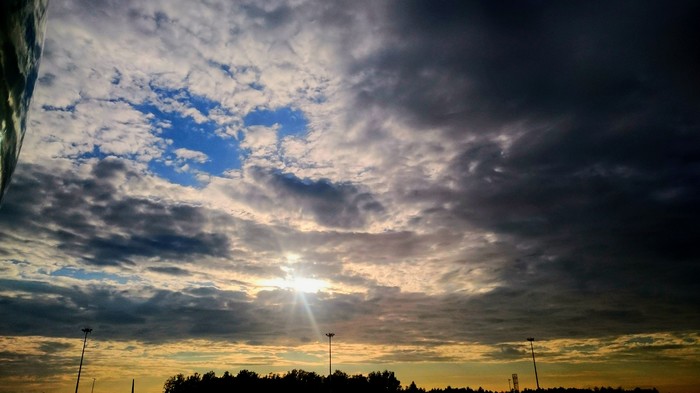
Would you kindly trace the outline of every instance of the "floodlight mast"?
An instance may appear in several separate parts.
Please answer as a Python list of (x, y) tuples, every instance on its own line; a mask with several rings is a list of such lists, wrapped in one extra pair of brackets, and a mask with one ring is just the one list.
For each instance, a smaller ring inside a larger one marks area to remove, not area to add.
[(331, 347), (332, 337), (335, 336), (335, 333), (330, 332), (325, 334), (328, 337), (329, 341), (329, 376), (333, 375), (332, 374), (332, 352)]
[(533, 361), (534, 371), (535, 373), (537, 390), (540, 390), (540, 386), (539, 386), (537, 370), (536, 366), (534, 350), (533, 343), (535, 339), (531, 337), (527, 338), (531, 345), (531, 350)]
[(82, 350), (80, 363), (78, 375), (76, 385), (75, 393), (78, 393), (79, 384), (81, 372), (83, 361), (84, 353), (86, 345), (87, 335), (92, 332), (93, 329), (86, 327), (80, 330), (85, 334), (84, 338), (84, 342)]

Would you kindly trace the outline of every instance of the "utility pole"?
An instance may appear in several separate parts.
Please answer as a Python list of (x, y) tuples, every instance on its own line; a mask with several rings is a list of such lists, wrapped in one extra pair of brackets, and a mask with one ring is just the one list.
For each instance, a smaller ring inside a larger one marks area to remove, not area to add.
[(535, 373), (536, 380), (537, 390), (540, 390), (540, 386), (539, 386), (537, 370), (536, 366), (534, 350), (533, 343), (535, 339), (531, 337), (527, 338), (531, 345), (531, 351), (533, 360), (533, 364)]
[(86, 344), (87, 336), (93, 329), (86, 327), (82, 329), (82, 333), (83, 331), (85, 335), (84, 338), (84, 342), (82, 350), (80, 363), (78, 375), (76, 385), (75, 393), (78, 393), (79, 384), (81, 372), (83, 361), (84, 353)]

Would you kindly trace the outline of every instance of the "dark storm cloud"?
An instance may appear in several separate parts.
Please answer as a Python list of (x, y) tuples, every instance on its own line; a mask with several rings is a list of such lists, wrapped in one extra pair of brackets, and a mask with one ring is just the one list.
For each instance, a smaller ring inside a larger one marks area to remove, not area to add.
[(227, 256), (229, 251), (228, 238), (218, 233), (205, 232), (204, 227), (210, 218), (205, 209), (181, 204), (171, 204), (142, 198), (122, 197), (117, 190), (121, 177), (130, 178), (138, 175), (128, 170), (122, 161), (106, 158), (95, 165), (90, 178), (79, 178), (67, 172), (53, 173), (32, 165), (24, 165), (13, 185), (13, 193), (2, 206), (3, 220), (14, 225), (3, 230), (9, 233), (25, 233), (44, 234), (56, 240), (58, 249), (96, 265), (110, 265), (133, 264), (133, 257), (158, 257), (162, 259), (184, 259), (196, 256)]
[[(224, 235), (203, 233), (195, 234), (176, 234), (170, 233), (154, 235), (150, 233), (146, 236), (130, 236), (112, 235), (106, 238), (92, 239), (86, 244), (87, 249), (96, 250), (90, 261), (95, 264), (113, 264), (119, 261), (126, 260), (133, 256), (152, 257), (159, 257), (171, 259), (187, 255), (202, 255), (225, 256), (228, 251), (228, 240)], [(114, 256), (119, 256), (115, 261)]]
[(186, 276), (190, 274), (190, 272), (184, 269), (179, 268), (174, 266), (171, 266), (167, 267), (152, 267), (148, 268), (149, 271), (153, 271), (153, 272), (166, 274), (176, 276)]
[(360, 78), (357, 87), (359, 106), (380, 106), (400, 110), (402, 114), (423, 125), (442, 125), (459, 134), (469, 131), (484, 132), (490, 127), (512, 120), (545, 118), (570, 114), (616, 114), (669, 93), (677, 101), (695, 96), (700, 78), (691, 71), (698, 62), (693, 37), (698, 30), (691, 16), (697, 14), (697, 3), (679, 2), (670, 7), (663, 2), (646, 2), (642, 5), (635, 2), (442, 2), (409, 1), (389, 3), (392, 7), (387, 11), (389, 26), (383, 39), (385, 43), (401, 43), (385, 47), (348, 66)]
[(279, 201), (294, 210), (300, 208), (311, 212), (318, 223), (325, 226), (335, 228), (359, 228), (365, 226), (368, 216), (380, 213), (384, 210), (383, 206), (369, 193), (359, 190), (355, 185), (342, 183), (334, 183), (328, 180), (312, 180), (299, 178), (292, 174), (266, 170), (261, 168), (255, 168), (250, 170), (257, 180), (267, 183), (272, 191), (276, 193)]
[(135, 339), (142, 338), (148, 341), (166, 341), (194, 337), (241, 337), (259, 331), (265, 323), (257, 315), (255, 307), (243, 293), (217, 290), (200, 292), (194, 290), (184, 293), (161, 290), (145, 296), (114, 288), (87, 287), (83, 289), (59, 287), (48, 283), (2, 280), (2, 288), (30, 291), (33, 295), (22, 297), (3, 297), (0, 306), (3, 315), (15, 315), (0, 322), (0, 331), (5, 334), (41, 335), (55, 337), (72, 337), (76, 326), (88, 324), (104, 339)]
[[(522, 339), (527, 336), (537, 336), (541, 339), (601, 337), (623, 334), (634, 334), (656, 331), (688, 330), (700, 323), (700, 318), (684, 304), (675, 304), (654, 294), (646, 294), (638, 287), (627, 288), (611, 287), (605, 291), (585, 290), (564, 285), (555, 278), (545, 282), (531, 280), (526, 288), (502, 288), (481, 296), (466, 298), (455, 295), (447, 296), (433, 311), (446, 313), (452, 316), (455, 327), (463, 326), (468, 337), (478, 337), (480, 342), (493, 344)], [(678, 320), (678, 315), (683, 315), (684, 321)], [(651, 292), (664, 289), (655, 287)]]
[[(388, 3), (389, 26), (379, 39), (387, 45), (347, 66), (356, 79), (356, 110), (379, 107), (399, 115), (417, 129), (438, 127), (463, 152), (450, 163), (451, 169), (445, 179), (458, 185), (448, 189), (439, 184), (413, 184), (401, 197), (408, 202), (419, 200), (435, 204), (415, 220), (443, 227), (472, 226), (495, 233), (517, 252), (499, 274), (505, 287), (468, 301), (454, 299), (463, 313), (493, 316), (467, 321), (486, 341), (508, 339), (493, 328), (502, 320), (559, 337), (700, 328), (696, 306), (700, 299), (693, 277), (698, 276), (700, 253), (697, 248), (700, 187), (700, 78), (695, 70), (700, 69), (699, 25), (694, 20), (700, 10), (697, 2), (409, 2)], [(540, 313), (546, 317), (537, 318), (523, 310)]]
[[(3, 279), (0, 283), (6, 291), (20, 291), (27, 294), (20, 297), (0, 296), (0, 313), (15, 316), (0, 321), (0, 334), (13, 335), (39, 335), (51, 337), (74, 337), (76, 328), (86, 324), (95, 329), (93, 335), (101, 340), (143, 340), (149, 342), (170, 342), (185, 339), (198, 338), (269, 342), (278, 339), (286, 340), (307, 334), (312, 326), (307, 312), (319, 316), (318, 323), (325, 324), (332, 320), (348, 321), (362, 315), (378, 315), (381, 309), (371, 309), (356, 295), (340, 295), (334, 298), (324, 294), (305, 294), (301, 303), (299, 295), (290, 290), (276, 290), (262, 291), (253, 298), (242, 292), (222, 290), (210, 287), (193, 287), (181, 292), (145, 288), (137, 291), (112, 287), (91, 286), (66, 288), (43, 282), (22, 281)], [(60, 346), (46, 345), (46, 353), (61, 350)]]

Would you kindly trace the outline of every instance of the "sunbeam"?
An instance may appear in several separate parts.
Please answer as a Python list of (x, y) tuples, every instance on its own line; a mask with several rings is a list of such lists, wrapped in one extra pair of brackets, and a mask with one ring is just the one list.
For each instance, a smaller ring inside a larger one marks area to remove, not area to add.
[(307, 300), (305, 292), (301, 291), (296, 291), (296, 295), (295, 298), (299, 298), (306, 312), (309, 321), (314, 332), (315, 336), (318, 341), (322, 341), (322, 336), (319, 329), (313, 312)]
[[(322, 280), (304, 277), (297, 275), (293, 268), (289, 267), (283, 267), (287, 277), (262, 281), (262, 285), (266, 287), (270, 287), (278, 289), (282, 289), (294, 294), (294, 298), (291, 304), (289, 319), (290, 321), (294, 319), (296, 309), (298, 304), (301, 304), (317, 340), (322, 341), (322, 335), (319, 329), (314, 313), (307, 297), (307, 294), (315, 294), (329, 287), (328, 283)], [(288, 260), (296, 261), (296, 259), (288, 256)]]

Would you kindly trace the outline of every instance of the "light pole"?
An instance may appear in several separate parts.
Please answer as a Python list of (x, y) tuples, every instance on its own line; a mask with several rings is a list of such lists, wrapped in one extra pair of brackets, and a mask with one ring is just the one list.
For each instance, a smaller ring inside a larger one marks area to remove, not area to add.
[(80, 378), (83, 360), (85, 348), (86, 344), (87, 336), (93, 329), (85, 327), (81, 331), (85, 333), (84, 342), (82, 350), (80, 363), (78, 375), (76, 385), (75, 393), (78, 393), (79, 382)]
[(329, 376), (333, 375), (332, 374), (332, 358), (331, 345), (332, 337), (335, 336), (335, 333), (330, 332), (325, 334), (329, 339)]
[(535, 358), (533, 343), (535, 339), (531, 337), (527, 338), (531, 345), (531, 351), (533, 360), (533, 364), (535, 373), (536, 380), (537, 390), (540, 390), (536, 365)]

